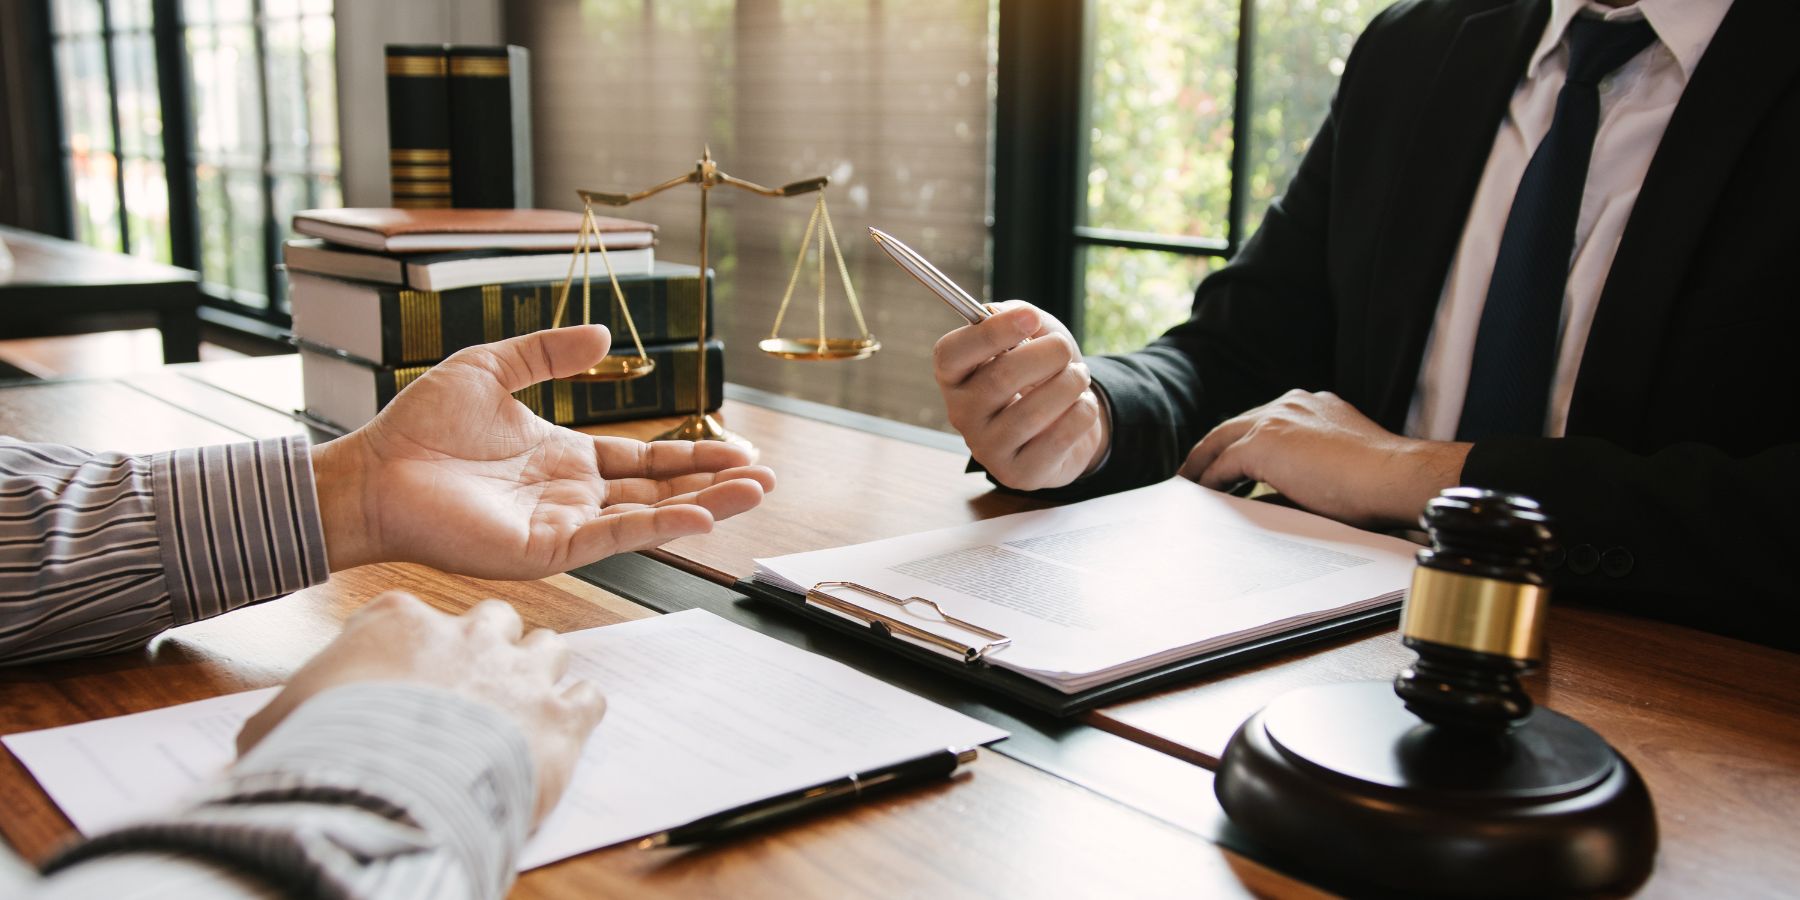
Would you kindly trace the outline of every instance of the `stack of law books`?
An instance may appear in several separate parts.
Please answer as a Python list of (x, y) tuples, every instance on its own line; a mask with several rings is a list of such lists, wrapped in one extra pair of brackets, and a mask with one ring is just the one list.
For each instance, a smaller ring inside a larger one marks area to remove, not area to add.
[[(294, 217), (295, 238), (284, 247), (295, 340), (301, 351), (306, 415), (341, 430), (359, 428), (414, 380), (459, 349), (550, 328), (581, 225), (579, 213), (528, 209), (376, 209), (309, 210)], [(636, 353), (600, 256), (603, 245), (646, 352), (656, 363), (653, 373), (637, 380), (609, 382), (552, 382), (528, 388), (514, 395), (538, 414), (561, 425), (581, 425), (692, 412), (695, 405), (701, 278), (698, 267), (654, 261), (654, 225), (602, 216), (589, 259), (591, 285), (590, 322), (609, 326), (616, 354)], [(723, 346), (708, 342), (709, 399), (723, 394)], [(582, 324), (581, 271), (578, 263), (562, 325)]]

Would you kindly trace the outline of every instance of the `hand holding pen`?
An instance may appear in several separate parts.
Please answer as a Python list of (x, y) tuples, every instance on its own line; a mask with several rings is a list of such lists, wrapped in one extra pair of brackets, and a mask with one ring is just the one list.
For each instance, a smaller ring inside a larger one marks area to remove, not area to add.
[(1077, 343), (1061, 321), (1025, 302), (982, 305), (923, 258), (891, 236), (871, 228), (872, 238), (900, 264), (970, 323), (945, 334), (934, 347), (933, 369), (952, 424), (964, 437), (975, 459), (1003, 484), (1021, 491), (1063, 486), (1093, 469), (1104, 457), (1110, 438), (1110, 423), (1101, 402), (1090, 387), (1090, 377)]

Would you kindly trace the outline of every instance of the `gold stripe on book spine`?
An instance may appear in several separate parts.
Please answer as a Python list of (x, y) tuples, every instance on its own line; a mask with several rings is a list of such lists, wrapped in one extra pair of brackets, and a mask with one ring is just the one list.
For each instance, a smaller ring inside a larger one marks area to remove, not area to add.
[(443, 208), (451, 208), (451, 202), (449, 198), (411, 198), (395, 197), (392, 202), (395, 208), (408, 209)]
[(1420, 566), (1415, 568), (1411, 589), (1404, 608), (1400, 631), (1406, 637), (1473, 651), (1522, 660), (1544, 659), (1544, 620), (1548, 609), (1549, 591), (1546, 587), (1492, 579)]
[(430, 365), (394, 369), (394, 373), (396, 394), (431, 369)]
[(401, 344), (402, 358), (407, 361), (440, 359), (443, 355), (441, 295), (434, 291), (400, 290), (399, 297)]
[(443, 77), (447, 70), (447, 59), (441, 55), (421, 55), (419, 56), (387, 56), (386, 61), (386, 74), (392, 76), (415, 77)]
[(665, 319), (667, 326), (666, 335), (693, 335), (698, 333), (700, 278), (673, 278), (666, 281)]
[(450, 196), (451, 191), (450, 184), (446, 182), (418, 182), (398, 180), (392, 182), (391, 187), (392, 193), (396, 196), (419, 197)]
[(450, 166), (445, 165), (407, 165), (395, 163), (390, 165), (390, 176), (397, 180), (417, 180), (421, 181), (444, 180), (451, 178)]
[(543, 317), (542, 305), (539, 296), (535, 294), (528, 298), (522, 295), (513, 298), (513, 322), (515, 335), (521, 335), (541, 330)]
[(553, 410), (552, 421), (563, 426), (569, 424), (573, 421), (573, 409), (572, 386), (569, 382), (558, 381), (553, 383)]
[(390, 150), (390, 164), (444, 164), (450, 162), (450, 151), (446, 148), (396, 148)]
[(507, 77), (510, 73), (510, 63), (507, 57), (454, 57), (449, 62), (449, 73), (456, 76), (491, 77)]
[(673, 353), (674, 385), (674, 398), (678, 409), (691, 411), (697, 401), (698, 370), (697, 349), (691, 346), (677, 348)]
[(503, 337), (502, 296), (500, 285), (483, 285), (482, 293), (483, 337), (485, 342), (499, 341)]
[(525, 405), (535, 414), (544, 417), (543, 394), (543, 386), (541, 383), (532, 385), (513, 394), (516, 399)]

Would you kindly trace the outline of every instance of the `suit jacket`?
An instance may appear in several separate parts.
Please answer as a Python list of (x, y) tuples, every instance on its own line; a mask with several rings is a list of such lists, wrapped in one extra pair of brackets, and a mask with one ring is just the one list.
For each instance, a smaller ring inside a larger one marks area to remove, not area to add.
[[(1694, 73), (1656, 151), (1601, 296), (1575, 386), (1565, 438), (1501, 438), (1476, 443), (1463, 470), (1463, 482), (1532, 495), (1553, 518), (1564, 556), (1553, 574), (1560, 600), (1586, 600), (1794, 649), (1800, 574), (1800, 306), (1794, 271), (1800, 258), (1800, 52), (1800, 5), (1787, 0), (1736, 0)], [(1109, 492), (1168, 477), (1211, 426), (1293, 388), (1334, 391), (1391, 431), (1401, 431), (1446, 273), (1502, 116), (1548, 17), (1549, 0), (1406, 0), (1379, 14), (1356, 44), (1329, 114), (1286, 192), (1236, 258), (1198, 287), (1192, 318), (1141, 351), (1089, 363), (1113, 413), (1114, 441), (1107, 464), (1074, 487), (1081, 493)]]

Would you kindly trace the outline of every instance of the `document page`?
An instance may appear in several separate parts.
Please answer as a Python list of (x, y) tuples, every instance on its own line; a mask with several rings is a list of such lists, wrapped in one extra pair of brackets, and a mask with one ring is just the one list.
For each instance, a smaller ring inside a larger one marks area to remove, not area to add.
[[(1074, 690), (1167, 661), (1394, 601), (1409, 583), (1416, 546), (1285, 507), (1235, 498), (1178, 478), (1160, 484), (1066, 506), (843, 548), (758, 560), (757, 578), (797, 592), (824, 581), (849, 581), (899, 597), (934, 600), (948, 615), (1007, 635), (1012, 644), (995, 652), (989, 661)], [(979, 644), (981, 639), (941, 621), (914, 624), (964, 643)], [(865, 607), (880, 605), (853, 592), (834, 590), (833, 595)], [(921, 615), (918, 605), (898, 614)]]
[[(608, 711), (584, 751), (563, 801), (525, 846), (519, 861), (522, 870), (664, 830), (737, 805), (946, 748), (966, 748), (1004, 738), (1005, 732), (699, 609), (567, 634), (573, 652), (570, 675), (592, 681), (607, 695)], [(236, 731), (275, 692), (265, 689), (126, 716), (0, 738), (84, 834), (90, 834), (169, 810), (232, 764)]]

